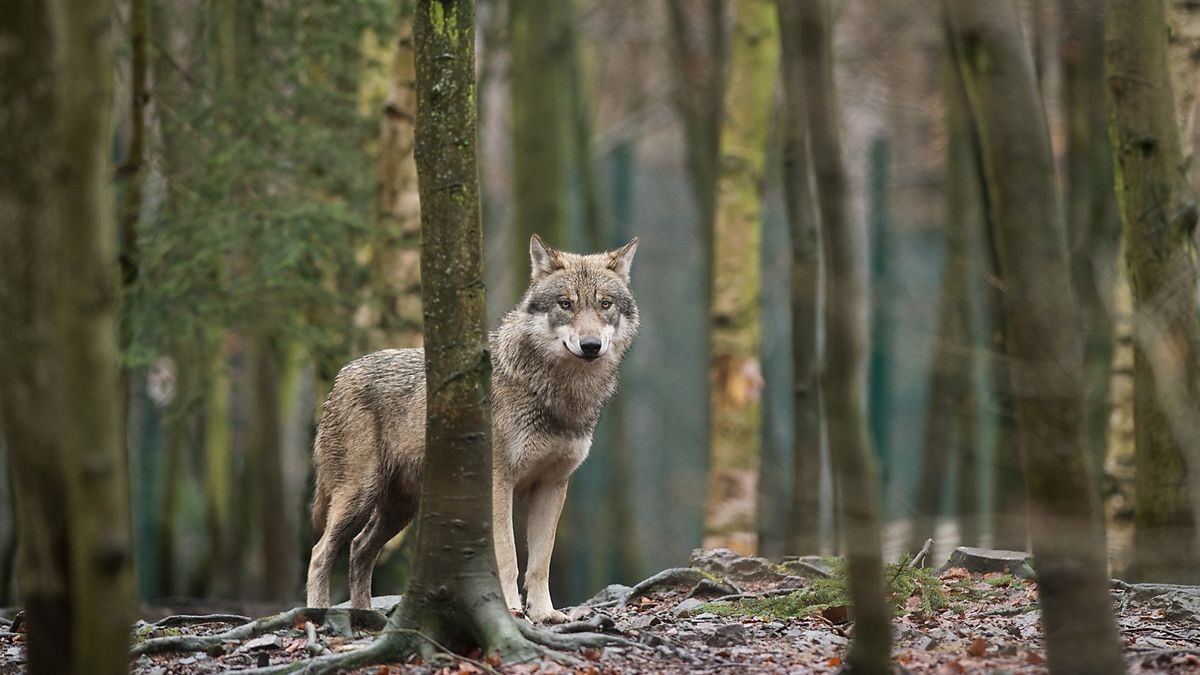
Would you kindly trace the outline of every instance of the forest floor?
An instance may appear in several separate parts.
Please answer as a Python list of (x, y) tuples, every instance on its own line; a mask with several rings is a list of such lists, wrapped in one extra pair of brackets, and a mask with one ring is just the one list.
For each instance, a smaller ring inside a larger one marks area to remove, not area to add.
[[(853, 633), (853, 614), (845, 602), (844, 580), (836, 562), (808, 557), (776, 563), (717, 550), (694, 556), (691, 567), (666, 571), (632, 588), (614, 585), (568, 613), (574, 621), (566, 630), (590, 629), (625, 639), (625, 643), (575, 652), (576, 665), (547, 661), (515, 664), (480, 661), (476, 655), (361, 669), (358, 673), (518, 674), (533, 673), (837, 673)], [(900, 564), (888, 568), (894, 611), (894, 660), (900, 673), (1047, 673), (1035, 582), (1020, 577), (1022, 570), (984, 572), (949, 566), (937, 571)], [(1114, 582), (1112, 591), (1129, 671), (1136, 673), (1200, 673), (1200, 587)], [(222, 640), (209, 648), (144, 655), (133, 660), (131, 671), (140, 675), (198, 675), (299, 661), (313, 654), (360, 649), (375, 633), (333, 620), (332, 615), (320, 627), (306, 624), (306, 616), (295, 617), (277, 629), (239, 639)], [(241, 621), (231, 617), (141, 624), (136, 639), (213, 635), (237, 626)], [(19, 624), (0, 631), (0, 674), (23, 673), (24, 648)], [(380, 598), (384, 610), (396, 601)], [(967, 568), (987, 568), (974, 560)]]

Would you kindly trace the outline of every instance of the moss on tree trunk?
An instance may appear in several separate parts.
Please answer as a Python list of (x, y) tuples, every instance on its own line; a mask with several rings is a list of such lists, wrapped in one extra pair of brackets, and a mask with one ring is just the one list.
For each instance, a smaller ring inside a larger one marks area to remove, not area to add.
[(60, 0), (49, 3), (56, 46), (57, 129), (60, 151), (54, 189), (60, 237), (57, 318), (54, 344), (61, 369), (59, 412), (67, 421), (61, 433), (69, 512), (71, 593), (71, 673), (127, 673), (129, 629), (132, 617), (132, 558), (126, 460), (121, 446), (116, 308), (120, 289), (116, 265), (116, 231), (109, 185), (109, 141), (113, 84), (112, 4), (100, 1)]
[(721, 135), (712, 254), (712, 292), (710, 300), (710, 483), (707, 507), (707, 532), (753, 531), (753, 511), (733, 508), (735, 504), (752, 503), (760, 440), (760, 392), (762, 385), (760, 358), (759, 312), (761, 239), (761, 187), (779, 53), (777, 18), (771, 0), (737, 0), (734, 5), (730, 70)]
[(375, 229), (371, 253), (372, 297), (369, 305), (371, 310), (367, 328), (369, 347), (373, 349), (420, 346), (422, 340), (421, 323), (419, 243), (420, 239), (420, 204), (413, 147), (416, 110), (415, 74), (412, 28), (413, 1), (403, 0), (398, 14), (395, 51), (388, 83), (388, 92), (380, 120), (379, 156), (376, 181)]
[(1050, 669), (1062, 673), (1124, 673), (1109, 594), (1099, 504), (1084, 436), (1082, 358), (1077, 306), (1070, 290), (1070, 268), (1048, 129), (1030, 54), (1013, 4), (946, 0), (952, 44), (978, 136), (1007, 312), (1009, 372), (1015, 406), (1018, 444), (1026, 461), (1030, 500), (1033, 552), (1037, 558), (1039, 589)]
[(59, 239), (52, 192), (57, 156), (52, 121), (55, 109), (53, 40), (46, 5), (40, 0), (20, 0), (8, 4), (0, 17), (0, 40), (11, 47), (0, 52), (0, 85), (5, 93), (5, 114), (0, 116), (0, 159), (5, 166), (22, 168), (0, 173), (0, 256), (6, 262), (0, 266), (0, 385), (0, 411), (16, 499), (20, 542), (18, 549), (17, 572), (28, 621), (27, 642), (28, 672), (32, 675), (56, 675), (69, 671), (71, 648), (71, 574), (66, 556), (68, 549), (66, 490), (61, 473), (65, 458), (59, 437), (61, 421), (55, 399), (61, 369), (53, 350), (57, 298), (57, 247)]
[(1187, 465), (1200, 459), (1197, 435), (1188, 429), (1195, 424), (1200, 387), (1200, 316), (1197, 312), (1194, 228), (1197, 219), (1195, 201), (1187, 181), (1167, 60), (1166, 21), (1162, 4), (1111, 0), (1107, 26), (1105, 50), (1118, 204), (1124, 225), (1127, 268), (1134, 299), (1135, 379), (1134, 415), (1136, 467), (1134, 556), (1128, 573), (1135, 578), (1196, 584), (1200, 577), (1194, 500), (1200, 500), (1200, 473)]

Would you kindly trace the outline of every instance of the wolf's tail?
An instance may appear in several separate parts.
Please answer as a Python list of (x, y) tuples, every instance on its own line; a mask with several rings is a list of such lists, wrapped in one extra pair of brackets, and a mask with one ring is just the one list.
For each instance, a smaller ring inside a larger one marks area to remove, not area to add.
[(328, 494), (323, 490), (320, 482), (318, 481), (315, 487), (313, 500), (311, 510), (311, 520), (313, 536), (314, 542), (322, 536), (326, 525), (326, 518), (330, 499)]

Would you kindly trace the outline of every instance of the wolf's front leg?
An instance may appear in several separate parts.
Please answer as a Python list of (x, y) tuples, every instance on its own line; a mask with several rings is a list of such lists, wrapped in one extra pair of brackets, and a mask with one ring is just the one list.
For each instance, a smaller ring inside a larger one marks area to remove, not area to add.
[(534, 623), (548, 622), (559, 623), (567, 621), (566, 615), (553, 608), (548, 586), (548, 575), (557, 526), (566, 495), (567, 483), (563, 482), (535, 485), (529, 496), (528, 539), (529, 558), (525, 578), (527, 593), (527, 605), (526, 614)]
[(507, 606), (510, 610), (521, 611), (521, 601), (517, 583), (518, 569), (515, 545), (512, 512), (513, 484), (497, 479), (493, 485), (493, 532), (496, 558), (499, 577)]

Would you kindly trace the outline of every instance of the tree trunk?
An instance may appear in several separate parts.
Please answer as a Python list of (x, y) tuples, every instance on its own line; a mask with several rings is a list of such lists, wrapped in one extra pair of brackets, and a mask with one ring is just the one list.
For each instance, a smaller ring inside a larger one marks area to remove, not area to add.
[(372, 300), (375, 315), (368, 330), (371, 350), (421, 345), (420, 266), (419, 260), (420, 210), (413, 146), (416, 98), (412, 35), (413, 0), (402, 0), (400, 4), (395, 53), (387, 98), (381, 120), (376, 198), (375, 231), (371, 268), (375, 296)]
[[(712, 243), (710, 234), (715, 217), (716, 191), (721, 124), (725, 84), (724, 72), (727, 56), (725, 20), (725, 0), (704, 0), (703, 4), (690, 0), (666, 0), (670, 22), (671, 54), (675, 75), (675, 106), (683, 121), (688, 172), (702, 230), (706, 233), (705, 252), (710, 252)], [(704, 260), (709, 261), (712, 257), (706, 254)]]
[(0, 87), (5, 93), (5, 114), (0, 116), (0, 159), (5, 167), (22, 167), (0, 173), (0, 260), (0, 332), (0, 405), (19, 520), (18, 574), (27, 620), (27, 654), (29, 675), (56, 675), (69, 672), (73, 646), (71, 626), (72, 600), (65, 484), (62, 473), (66, 459), (60, 436), (62, 420), (57, 399), (62, 366), (53, 349), (58, 291), (58, 221), (54, 213), (53, 183), (58, 164), (53, 119), (56, 108), (54, 81), (54, 44), (46, 4), (40, 0), (21, 0), (8, 4), (0, 17), (0, 41), (10, 47), (0, 51)]
[(426, 446), (417, 527), (416, 557), (404, 600), (380, 638), (366, 649), (313, 661), (310, 666), (319, 673), (389, 660), (411, 649), (431, 656), (440, 646), (462, 654), (478, 646), (484, 654), (530, 658), (538, 654), (522, 637), (505, 604), (498, 577), (492, 531), (492, 459), (490, 434), (490, 359), (486, 324), (477, 154), (474, 3), (470, 0), (418, 0), (414, 23), (417, 105), (415, 150), (421, 205), (421, 268), (423, 292), (426, 387)]
[(818, 323), (820, 279), (821, 274), (819, 225), (814, 194), (805, 109), (803, 54), (800, 48), (800, 15), (798, 4), (789, 0), (776, 0), (780, 28), (782, 53), (781, 65), (784, 100), (783, 125), (783, 163), (784, 197), (791, 238), (792, 262), (790, 283), (793, 374), (793, 408), (794, 428), (791, 502), (788, 517), (786, 552), (795, 556), (820, 553), (820, 497), (822, 422), (819, 383), (821, 365), (818, 348)]
[(295, 553), (296, 545), (300, 538), (297, 531), (298, 523), (294, 509), (289, 509), (283, 473), (282, 407), (280, 389), (283, 378), (285, 351), (277, 337), (267, 334), (256, 335), (251, 356), (254, 419), (252, 447), (254, 452), (253, 493), (251, 500), (261, 536), (262, 556), (262, 591), (264, 600), (285, 600), (292, 597), (299, 585), (299, 560)]
[[(706, 510), (708, 534), (752, 532), (761, 418), (759, 400), (763, 382), (760, 361), (759, 307), (761, 240), (761, 188), (779, 52), (777, 19), (771, 0), (735, 0), (730, 72), (721, 137), (712, 265), (712, 295), (710, 301), (710, 483)], [(753, 553), (753, 543), (728, 539), (726, 544)]]
[[(573, 33), (569, 24), (570, 12), (569, 3), (562, 0), (512, 0), (508, 5), (509, 14), (511, 111), (514, 195), (513, 271), (528, 269), (528, 242), (533, 234), (539, 234), (552, 246), (567, 245), (568, 223), (570, 131), (572, 115), (569, 93), (571, 88), (569, 65)], [(518, 275), (512, 294), (514, 301), (524, 290), (525, 285)]]
[(878, 500), (880, 489), (865, 417), (865, 369), (867, 330), (865, 323), (867, 309), (866, 264), (862, 227), (851, 220), (847, 195), (848, 178), (843, 164), (832, 57), (832, 19), (826, 2), (800, 2), (798, 40), (802, 52), (806, 110), (820, 211), (825, 265), (825, 292), (826, 362), (821, 377), (821, 393), (825, 406), (830, 448), (842, 488), (841, 511), (842, 544), (846, 555), (850, 594), (855, 612), (855, 637), (847, 660), (856, 673), (889, 673), (890, 621), (884, 594)]
[[(1002, 280), (994, 219), (986, 191), (980, 194), (984, 205), (983, 233), (986, 270), (988, 321), (989, 402), (996, 420), (995, 437), (992, 452), (992, 471), (994, 491), (991, 528), (992, 546), (998, 549), (1024, 551), (1029, 548), (1029, 499), (1026, 462), (1018, 446), (1015, 405), (1010, 373), (1008, 325), (1010, 321)], [(986, 172), (981, 164), (975, 175), (986, 182)], [(976, 140), (976, 157), (978, 162), (979, 148)]]
[(1116, 264), (1121, 232), (1113, 190), (1112, 155), (1108, 140), (1108, 117), (1104, 78), (1104, 12), (1106, 0), (1059, 0), (1063, 35), (1060, 48), (1066, 129), (1066, 201), (1068, 234), (1072, 257), (1072, 277), (1081, 312), (1085, 351), (1085, 393), (1088, 445), (1093, 455), (1098, 481), (1106, 455), (1110, 407), (1109, 400), (1113, 343), (1113, 308), (1115, 304)]
[[(969, 114), (955, 73), (951, 70), (947, 79), (945, 113), (947, 134), (945, 182), (945, 208), (943, 226), (945, 245), (937, 339), (924, 432), (920, 480), (915, 507), (914, 527), (910, 533), (908, 551), (915, 554), (927, 538), (934, 537), (943, 496), (948, 492), (948, 467), (953, 457), (958, 463), (958, 483), (970, 482), (974, 469), (974, 401), (973, 366), (969, 306), (969, 288), (972, 230), (978, 227), (979, 205), (976, 175), (977, 165), (969, 136)], [(966, 526), (976, 510), (966, 503), (974, 494), (960, 489), (956, 505), (966, 517), (959, 523)], [(960, 538), (966, 545), (975, 545), (976, 530), (969, 539), (960, 529)]]
[(1168, 21), (1168, 33), (1167, 58), (1171, 88), (1174, 94), (1175, 119), (1182, 138), (1182, 151), (1185, 161), (1189, 161), (1194, 153), (1193, 141), (1196, 128), (1195, 118), (1197, 88), (1200, 83), (1200, 63), (1197, 59), (1197, 53), (1200, 49), (1200, 8), (1194, 0), (1166, 0), (1169, 8)]
[(1084, 436), (1081, 345), (1077, 309), (1070, 287), (1070, 271), (1048, 130), (1030, 55), (1013, 4), (946, 0), (951, 39), (978, 136), (1007, 309), (1010, 374), (1016, 408), (1018, 443), (1027, 464), (1033, 549), (1038, 562), (1038, 581), (1050, 670), (1062, 673), (1124, 673), (1109, 593), (1098, 501)]
[(61, 237), (56, 347), (61, 366), (61, 419), (70, 420), (63, 431), (63, 456), (67, 469), (72, 608), (72, 672), (121, 673), (128, 671), (129, 626), (132, 619), (132, 552), (125, 452), (121, 446), (116, 308), (119, 292), (115, 250), (116, 234), (109, 185), (109, 140), (113, 83), (112, 4), (93, 0), (59, 0), (50, 4), (57, 53), (58, 137), (62, 151), (55, 186)]
[(1200, 578), (1200, 553), (1197, 549), (1196, 501), (1200, 499), (1200, 439), (1195, 432), (1200, 390), (1200, 317), (1197, 312), (1194, 230), (1197, 218), (1196, 205), (1185, 174), (1174, 100), (1167, 65), (1166, 23), (1162, 4), (1111, 0), (1106, 36), (1106, 58), (1116, 182), (1126, 241), (1126, 260), (1134, 299), (1136, 496), (1134, 552), (1129, 574), (1140, 579), (1195, 584)]
[(233, 465), (231, 405), (232, 384), (229, 369), (229, 336), (221, 335), (210, 348), (204, 381), (203, 468), (208, 540), (207, 576), (208, 592), (216, 596), (230, 596), (236, 591), (230, 569), (237, 569), (233, 504), (234, 469)]
[[(138, 225), (143, 191), (146, 105), (149, 99), (147, 81), (148, 66), (147, 45), (150, 30), (147, 0), (131, 0), (129, 31), (131, 53), (128, 143), (124, 160), (117, 173), (123, 187), (118, 214), (118, 226), (120, 239), (119, 256), (123, 291), (128, 291), (137, 278), (139, 261)], [(119, 409), (121, 424), (119, 430), (119, 445), (126, 453), (130, 445), (126, 439), (132, 405), (130, 380), (131, 374), (125, 367), (120, 370)], [(119, 349), (123, 352), (131, 345), (132, 330), (127, 319), (121, 319)]]

